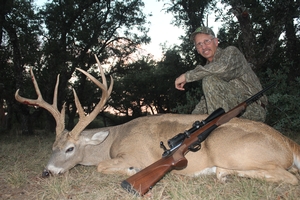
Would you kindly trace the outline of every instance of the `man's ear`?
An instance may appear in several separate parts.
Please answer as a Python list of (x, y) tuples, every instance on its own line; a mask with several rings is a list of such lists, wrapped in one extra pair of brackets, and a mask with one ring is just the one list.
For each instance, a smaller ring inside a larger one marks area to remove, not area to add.
[(219, 43), (218, 38), (214, 38), (213, 40), (216, 46), (218, 46)]

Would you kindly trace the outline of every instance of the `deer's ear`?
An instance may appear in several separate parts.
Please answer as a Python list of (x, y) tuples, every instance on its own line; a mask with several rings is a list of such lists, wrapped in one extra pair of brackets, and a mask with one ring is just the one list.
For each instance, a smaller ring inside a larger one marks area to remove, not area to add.
[(101, 143), (106, 139), (109, 134), (109, 131), (101, 131), (94, 133), (87, 136), (85, 136), (84, 140), (86, 144), (93, 145), (97, 145)]

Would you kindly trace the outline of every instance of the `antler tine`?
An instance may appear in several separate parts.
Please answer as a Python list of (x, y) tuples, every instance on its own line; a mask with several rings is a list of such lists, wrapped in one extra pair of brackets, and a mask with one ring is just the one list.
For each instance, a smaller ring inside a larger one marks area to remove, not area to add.
[(84, 111), (82, 107), (76, 92), (73, 87), (73, 91), (76, 107), (77, 108), (79, 115), (79, 119), (86, 117), (85, 116)]
[[(101, 75), (103, 83), (100, 82), (94, 77), (87, 72), (79, 68), (75, 68), (77, 70), (84, 74), (94, 83), (102, 90), (102, 94), (101, 98), (99, 102), (95, 107), (93, 111), (88, 115), (85, 115), (82, 107), (75, 90), (73, 90), (76, 107), (77, 107), (79, 115), (79, 121), (69, 134), (70, 136), (76, 140), (77, 140), (79, 135), (90, 122), (94, 120), (103, 107), (107, 101), (112, 91), (113, 85), (113, 80), (111, 76), (111, 83), (109, 89), (107, 89), (107, 83), (103, 70), (100, 65), (99, 66)], [(99, 63), (97, 56), (96, 58), (98, 65)]]
[[(103, 81), (103, 83), (107, 89), (107, 83), (106, 78), (104, 74), (103, 69), (100, 64), (99, 60), (96, 55), (94, 55), (98, 65), (98, 67), (101, 73), (101, 77)], [(109, 97), (111, 93), (113, 88), (113, 84), (114, 82), (112, 76), (110, 76), (111, 82), (110, 86), (108, 90), (108, 95)]]
[(104, 74), (103, 69), (100, 64), (100, 62), (97, 56), (94, 54), (94, 56), (98, 65), (98, 67), (100, 71), (103, 84), (107, 89), (107, 83), (106, 78)]
[(57, 94), (59, 82), (59, 76), (58, 74), (57, 79), (55, 87), (53, 100), (53, 104), (51, 105), (45, 101), (44, 100), (42, 96), (38, 85), (31, 67), (30, 70), (31, 75), (37, 96), (38, 96), (36, 100), (22, 97), (19, 94), (19, 89), (17, 90), (15, 94), (15, 98), (18, 102), (29, 105), (42, 107), (43, 108), (50, 112), (54, 118), (56, 122), (56, 134), (57, 136), (62, 133), (65, 127), (64, 123), (65, 115), (65, 104), (64, 104), (60, 113), (58, 109), (57, 108)]

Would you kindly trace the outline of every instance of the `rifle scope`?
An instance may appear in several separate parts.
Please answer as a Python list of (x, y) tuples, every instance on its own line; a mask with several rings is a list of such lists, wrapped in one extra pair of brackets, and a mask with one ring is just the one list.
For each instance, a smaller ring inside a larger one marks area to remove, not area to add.
[(194, 132), (217, 117), (225, 113), (224, 109), (222, 108), (220, 108), (216, 110), (205, 119), (200, 122), (198, 121), (194, 122), (193, 126), (188, 131), (187, 129), (184, 133), (180, 133), (175, 136), (172, 138), (168, 140), (168, 145), (171, 149), (179, 145), (183, 142), (185, 138), (187, 138)]

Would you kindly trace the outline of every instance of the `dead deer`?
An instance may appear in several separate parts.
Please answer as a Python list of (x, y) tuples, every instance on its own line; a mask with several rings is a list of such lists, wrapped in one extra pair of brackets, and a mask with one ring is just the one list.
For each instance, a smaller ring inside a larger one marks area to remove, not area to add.
[[(141, 117), (121, 125), (96, 129), (84, 130), (87, 125), (95, 118), (106, 102), (112, 90), (113, 82), (112, 78), (109, 89), (102, 69), (96, 56), (103, 82), (101, 83), (82, 69), (76, 69), (83, 73), (103, 91), (101, 100), (90, 114), (86, 117), (74, 89), (75, 102), (80, 117), (79, 121), (71, 132), (64, 129), (64, 106), (60, 113), (56, 105), (59, 80), (58, 75), (52, 106), (44, 101), (32, 71), (31, 72), (33, 82), (38, 98), (34, 100), (21, 97), (17, 89), (15, 96), (16, 100), (24, 104), (41, 106), (53, 115), (56, 121), (56, 139), (53, 145), (53, 153), (44, 171), (43, 176), (62, 174), (77, 165), (96, 165), (99, 172), (106, 173), (119, 173), (131, 175), (161, 158), (163, 150), (159, 148), (160, 141), (166, 141), (181, 132), (190, 128), (194, 122), (204, 120), (207, 116), (201, 115), (167, 114)], [(297, 184), (299, 179), (288, 170), (298, 171), (300, 167), (300, 146), (293, 141), (266, 124), (245, 119), (235, 118), (214, 130), (201, 145), (201, 149), (195, 153), (191, 152), (186, 155), (188, 166), (182, 170), (173, 170), (172, 173), (191, 176), (210, 174), (215, 174), (219, 180), (225, 181), (228, 174), (235, 174), (248, 177), (265, 179), (269, 181)]]

